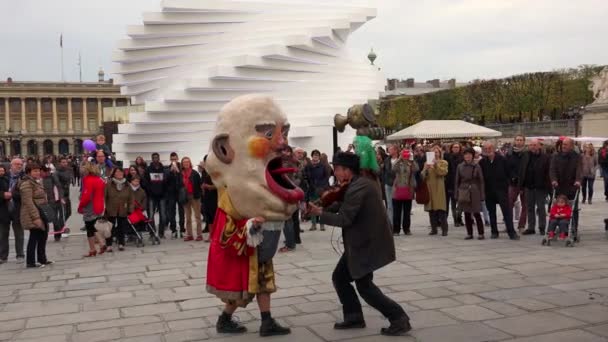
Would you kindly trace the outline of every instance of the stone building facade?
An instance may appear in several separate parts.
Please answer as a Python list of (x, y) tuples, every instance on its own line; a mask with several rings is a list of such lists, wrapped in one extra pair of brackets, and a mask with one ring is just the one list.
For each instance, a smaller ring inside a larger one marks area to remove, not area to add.
[(9, 79), (5, 82), (0, 82), (0, 156), (15, 155), (25, 156), (78, 154), (82, 153), (82, 141), (90, 138), (102, 132), (103, 120), (103, 109), (107, 107), (129, 106), (129, 99), (120, 95), (120, 86), (113, 85), (111, 81), (104, 81), (100, 71), (100, 81), (96, 83), (38, 82), (15, 82)]

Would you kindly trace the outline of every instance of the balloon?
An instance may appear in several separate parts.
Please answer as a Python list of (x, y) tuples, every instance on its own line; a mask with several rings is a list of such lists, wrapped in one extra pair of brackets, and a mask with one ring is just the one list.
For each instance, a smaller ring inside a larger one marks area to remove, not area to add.
[(89, 139), (83, 141), (83, 149), (86, 151), (92, 152), (93, 151), (96, 149), (96, 143)]

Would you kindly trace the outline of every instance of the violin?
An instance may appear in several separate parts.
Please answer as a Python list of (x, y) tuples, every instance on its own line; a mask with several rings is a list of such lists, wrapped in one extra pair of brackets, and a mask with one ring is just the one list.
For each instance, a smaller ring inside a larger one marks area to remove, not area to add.
[[(339, 185), (335, 185), (324, 191), (321, 195), (319, 199), (312, 202), (314, 205), (319, 206), (323, 208), (326, 208), (337, 202), (343, 201), (349, 185), (350, 184), (346, 182)], [(310, 218), (311, 216), (308, 208), (307, 207), (307, 211), (303, 217)]]

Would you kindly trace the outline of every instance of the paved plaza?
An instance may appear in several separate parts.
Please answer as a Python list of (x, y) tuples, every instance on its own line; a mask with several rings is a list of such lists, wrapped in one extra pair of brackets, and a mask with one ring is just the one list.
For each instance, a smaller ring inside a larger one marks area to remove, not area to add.
[[(499, 240), (464, 241), (464, 228), (451, 229), (448, 237), (428, 236), (428, 217), (419, 206), (415, 207), (413, 218), (413, 236), (396, 238), (398, 261), (376, 273), (375, 279), (385, 292), (404, 306), (410, 315), (414, 329), (408, 337), (386, 338), (379, 335), (379, 328), (388, 324), (375, 310), (365, 307), (367, 329), (339, 332), (332, 328), (334, 321), (341, 319), (341, 311), (331, 281), (331, 273), (338, 257), (331, 244), (332, 230), (302, 233), (303, 243), (296, 252), (276, 255), (275, 261), (279, 290), (273, 297), (273, 316), (292, 328), (293, 333), (285, 337), (268, 338), (269, 341), (413, 341), (426, 342), (445, 341), (592, 342), (608, 340), (608, 245), (603, 226), (603, 218), (608, 216), (608, 204), (599, 198), (602, 179), (598, 178), (596, 204), (583, 206), (580, 228), (582, 243), (575, 248), (565, 248), (560, 242), (550, 247), (541, 247), (539, 235), (523, 237), (521, 241), (509, 241), (503, 232)], [(217, 336), (214, 325), (222, 305), (204, 289), (208, 243), (165, 240), (160, 246), (146, 245), (143, 249), (130, 246), (124, 251), (88, 259), (80, 257), (87, 251), (84, 235), (73, 235), (60, 243), (48, 242), (48, 256), (57, 263), (44, 269), (25, 269), (24, 265), (15, 263), (12, 249), (9, 264), (0, 265), (0, 341), (89, 342), (113, 340), (154, 342), (159, 341), (172, 342), (206, 340), (227, 342), (261, 340), (256, 333), (259, 327), (259, 313), (255, 303), (235, 315), (249, 327), (250, 334), (240, 336)], [(70, 221), (77, 232), (82, 224), (78, 216)]]

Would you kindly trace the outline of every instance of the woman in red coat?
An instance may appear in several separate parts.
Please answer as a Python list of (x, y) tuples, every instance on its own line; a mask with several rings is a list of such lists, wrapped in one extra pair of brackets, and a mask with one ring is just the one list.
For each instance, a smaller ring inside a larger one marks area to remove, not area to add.
[[(82, 181), (82, 194), (78, 208), (78, 212), (82, 214), (85, 224), (89, 246), (89, 253), (84, 257), (91, 257), (97, 255), (95, 244), (95, 239), (96, 233), (95, 224), (99, 218), (103, 215), (105, 207), (104, 199), (105, 189), (105, 184), (100, 175), (99, 167), (89, 162), (84, 162), (81, 167), (81, 173), (84, 177)], [(103, 254), (106, 250), (105, 241), (99, 238), (100, 250), (99, 254)]]

